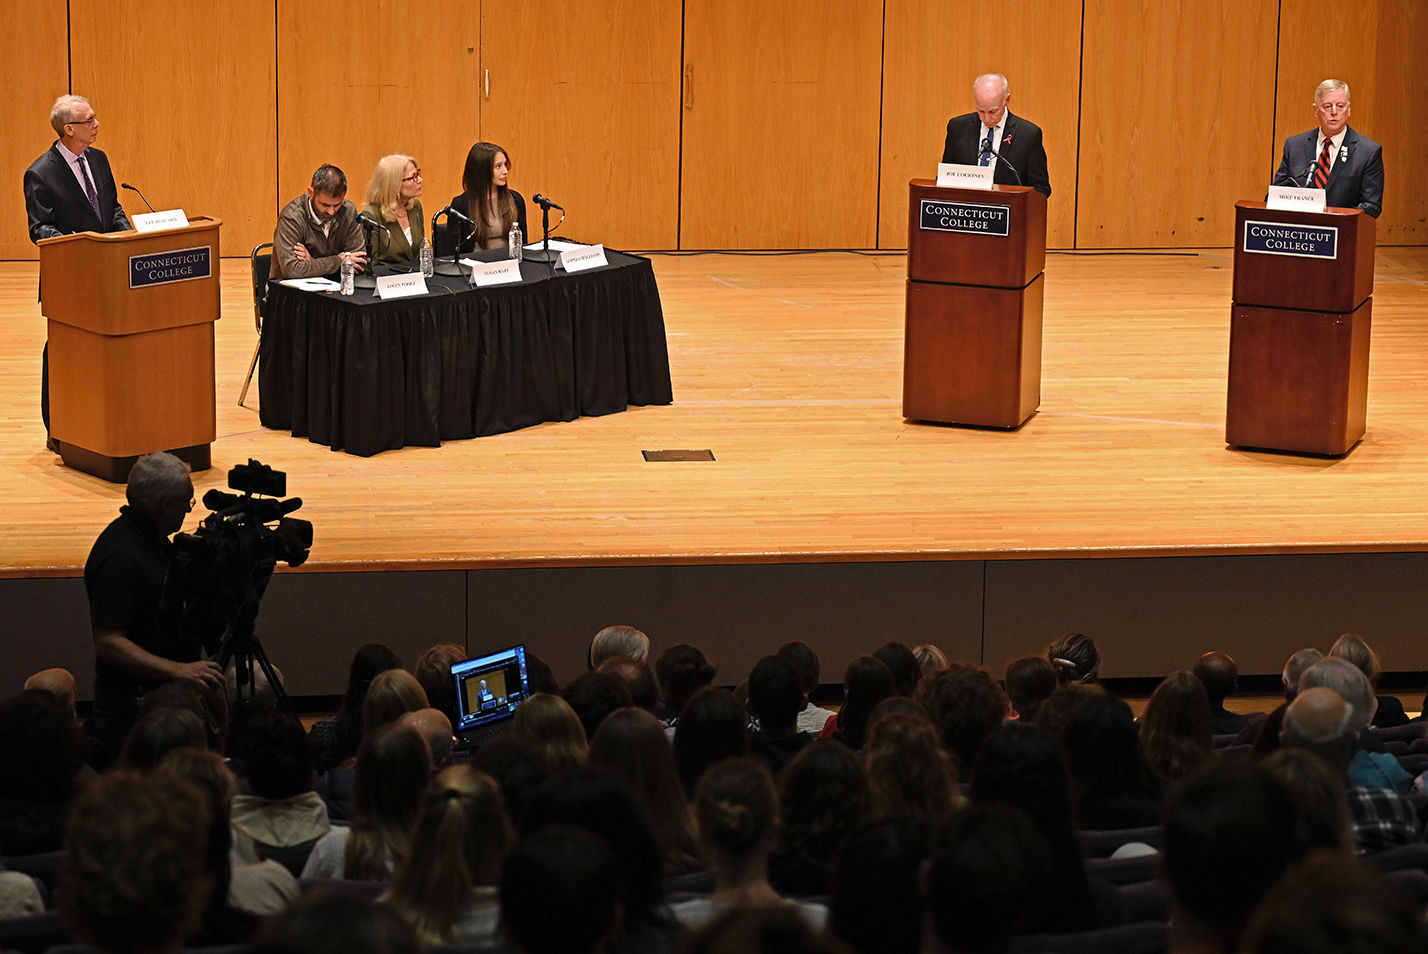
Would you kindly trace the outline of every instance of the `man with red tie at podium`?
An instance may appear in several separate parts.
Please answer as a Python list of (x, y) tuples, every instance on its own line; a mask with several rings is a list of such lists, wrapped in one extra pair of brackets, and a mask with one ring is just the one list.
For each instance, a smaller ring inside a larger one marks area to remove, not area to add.
[[(87, 231), (104, 233), (130, 230), (132, 226), (118, 200), (115, 180), (105, 153), (93, 147), (100, 124), (87, 98), (75, 95), (62, 95), (52, 105), (50, 122), (60, 138), (25, 171), (23, 181), (31, 241)], [(42, 368), (41, 410), (47, 433), (47, 447), (56, 449), (48, 439), (49, 421), (48, 396), (48, 356), (46, 344)], [(84, 276), (75, 276), (73, 280), (82, 281)]]
[(1009, 87), (1006, 77), (1000, 74), (984, 74), (975, 80), (973, 88), (976, 112), (957, 116), (949, 120), (942, 162), (966, 165), (994, 165), (993, 182), (1000, 184), (1031, 186), (1048, 197), (1051, 193), (1046, 156), (1041, 130), (1037, 125), (1008, 113)]
[(1381, 145), (1361, 135), (1348, 125), (1350, 113), (1350, 92), (1347, 84), (1338, 79), (1326, 79), (1316, 89), (1312, 110), (1319, 124), (1318, 128), (1289, 138), (1284, 145), (1282, 160), (1273, 181), (1275, 185), (1326, 189), (1326, 206), (1360, 209), (1375, 219), (1381, 214), (1384, 176)]

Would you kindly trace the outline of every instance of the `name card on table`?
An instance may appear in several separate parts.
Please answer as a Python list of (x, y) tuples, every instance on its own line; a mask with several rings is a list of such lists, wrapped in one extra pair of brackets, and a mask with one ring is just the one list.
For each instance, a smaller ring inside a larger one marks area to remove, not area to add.
[(993, 186), (994, 167), (987, 166), (939, 163), (936, 184), (940, 187), (956, 187), (972, 189), (991, 190)]
[(1337, 259), (1337, 227), (1306, 226), (1297, 224), (1256, 221), (1246, 221), (1241, 249), (1246, 252), (1326, 259)]
[(503, 284), (518, 283), (523, 280), (520, 268), (520, 260), (508, 259), (492, 263), (472, 262), (472, 282), (479, 287), (483, 287)]
[(920, 214), (919, 227), (923, 230), (972, 233), (999, 236), (1010, 236), (1010, 207), (1005, 205), (942, 201), (924, 198), (920, 200)]
[(136, 232), (144, 233), (167, 229), (188, 227), (189, 223), (183, 209), (171, 210), (137, 214), (132, 217), (131, 221)]
[(561, 252), (557, 263), (570, 273), (591, 269), (608, 265), (603, 244), (599, 244)]
[(1271, 186), (1268, 191), (1267, 208), (1274, 210), (1283, 210), (1322, 213), (1326, 210), (1326, 192), (1322, 189)]
[(424, 277), (420, 272), (412, 274), (401, 274), (376, 277), (376, 294), (383, 300), (394, 299), (424, 295), (428, 293)]

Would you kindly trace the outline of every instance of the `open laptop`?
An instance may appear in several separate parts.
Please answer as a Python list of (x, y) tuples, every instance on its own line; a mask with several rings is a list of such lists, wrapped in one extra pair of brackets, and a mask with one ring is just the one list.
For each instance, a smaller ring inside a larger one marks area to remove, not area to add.
[(453, 727), (459, 748), (475, 747), (495, 736), (510, 729), (516, 708), (530, 693), (525, 646), (519, 645), (514, 647), (454, 664), (450, 669), (456, 692), (458, 723)]

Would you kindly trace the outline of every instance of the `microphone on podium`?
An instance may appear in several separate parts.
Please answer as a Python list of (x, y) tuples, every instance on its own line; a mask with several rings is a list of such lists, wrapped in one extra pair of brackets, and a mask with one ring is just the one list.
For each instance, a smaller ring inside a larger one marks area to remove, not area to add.
[(151, 212), (155, 211), (154, 207), (149, 203), (147, 199), (138, 188), (126, 182), (120, 184), (122, 188), (127, 190), (136, 192), (144, 202)]

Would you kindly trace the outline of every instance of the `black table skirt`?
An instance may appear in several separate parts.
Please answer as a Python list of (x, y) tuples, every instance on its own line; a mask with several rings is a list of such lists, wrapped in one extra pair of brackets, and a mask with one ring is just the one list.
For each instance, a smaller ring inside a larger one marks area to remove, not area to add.
[(262, 336), (259, 379), (262, 423), (361, 457), (408, 445), (435, 446), (442, 442), (500, 433), (544, 422), (621, 412), (629, 405), (671, 404), (672, 392), (662, 309), (650, 260), (607, 250), (608, 267), (552, 278), (545, 264), (522, 263), (523, 284), (470, 290), (462, 278), (428, 278), (429, 296), (383, 302), (362, 288), (352, 297), (301, 291), (275, 283), (271, 286)]

